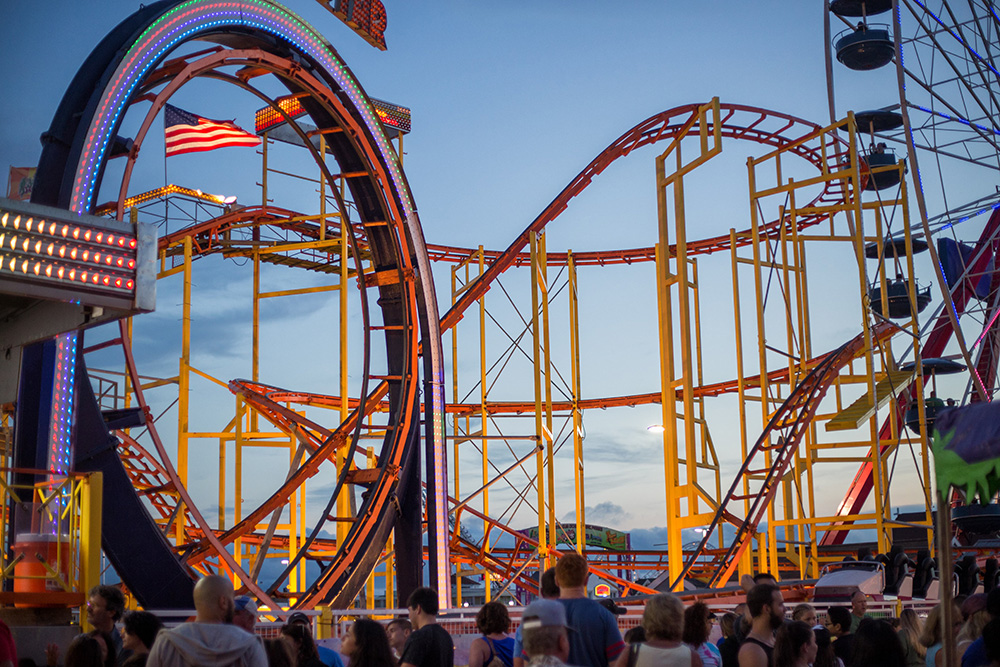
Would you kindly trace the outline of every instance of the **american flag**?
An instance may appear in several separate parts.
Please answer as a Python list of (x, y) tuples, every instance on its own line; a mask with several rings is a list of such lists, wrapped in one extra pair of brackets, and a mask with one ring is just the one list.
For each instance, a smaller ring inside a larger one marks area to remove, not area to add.
[(231, 121), (218, 121), (204, 118), (170, 105), (166, 105), (164, 117), (166, 157), (187, 153), (213, 150), (219, 148), (235, 146), (258, 146), (261, 142), (260, 138), (241, 129)]

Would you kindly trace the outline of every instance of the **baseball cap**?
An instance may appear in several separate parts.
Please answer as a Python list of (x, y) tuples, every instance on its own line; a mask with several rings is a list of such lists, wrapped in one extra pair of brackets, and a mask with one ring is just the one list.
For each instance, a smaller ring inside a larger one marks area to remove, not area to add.
[(522, 629), (526, 631), (543, 627), (564, 627), (571, 629), (568, 625), (566, 613), (564, 605), (556, 600), (538, 599), (528, 605), (522, 615)]
[(295, 612), (288, 617), (287, 622), (289, 624), (293, 624), (300, 623), (312, 626), (311, 625), (311, 621), (309, 617), (302, 612)]
[(243, 595), (235, 598), (234, 601), (235, 609), (239, 611), (245, 611), (256, 616), (258, 612), (256, 603), (252, 597)]
[(597, 601), (614, 615), (622, 615), (627, 613), (627, 608), (616, 604), (611, 598), (603, 598)]
[(988, 596), (982, 593), (978, 593), (968, 596), (963, 602), (961, 606), (961, 612), (964, 619), (967, 619), (975, 613), (987, 609), (987, 602)]

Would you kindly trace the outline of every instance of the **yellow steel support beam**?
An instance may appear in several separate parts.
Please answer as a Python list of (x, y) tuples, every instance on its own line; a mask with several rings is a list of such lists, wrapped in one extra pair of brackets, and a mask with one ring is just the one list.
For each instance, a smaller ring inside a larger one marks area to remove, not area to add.
[(577, 272), (572, 250), (567, 250), (570, 352), (572, 401), (573, 453), (574, 486), (575, 494), (576, 541), (576, 548), (579, 553), (583, 552), (586, 540), (585, 529), (585, 483), (583, 449), (582, 411), (579, 407), (581, 391), (579, 317)]
[[(549, 311), (550, 293), (547, 270), (546, 236), (543, 231), (538, 238), (538, 282), (541, 287), (542, 323), (542, 338), (544, 369), (543, 373), (545, 393), (546, 472), (547, 476), (546, 487), (548, 499), (547, 506), (549, 531), (548, 536), (550, 553), (555, 550), (557, 541), (555, 510), (554, 455), (554, 440), (552, 394), (552, 361), (551, 356)], [(555, 562), (550, 554), (549, 561), (550, 567)]]
[[(481, 461), (482, 483), (483, 487), (482, 498), (482, 509), (484, 516), (489, 516), (489, 442), (488, 419), (486, 404), (488, 399), (486, 342), (486, 313), (485, 295), (478, 299), (479, 313), (479, 326), (480, 408), (480, 444), (482, 456)], [(484, 598), (487, 603), (492, 600), (491, 573), (485, 569), (483, 575), (485, 594)], [(478, 267), (479, 271), (477, 279), (482, 276), (485, 271), (485, 257), (484, 248), (481, 244), (478, 248)], [(489, 529), (485, 518), (483, 522), (484, 538), (484, 552), (489, 555), (491, 549)], [(468, 278), (468, 262), (466, 268), (467, 274), (466, 285), (473, 283)], [(456, 497), (459, 497), (456, 489)]]
[[(721, 119), (717, 97), (710, 104), (702, 105), (685, 123), (677, 136), (656, 160), (658, 227), (657, 262), (657, 292), (659, 320), (666, 510), (668, 534), (668, 566), (671, 580), (678, 582), (682, 571), (682, 516), (699, 514), (701, 497), (698, 493), (699, 441), (696, 431), (699, 412), (695, 410), (694, 396), (696, 347), (700, 347), (700, 336), (697, 330), (696, 283), (691, 277), (692, 269), (687, 250), (684, 187), (684, 176), (721, 152)], [(697, 127), (698, 148), (693, 159), (685, 162), (681, 149), (683, 138)], [(675, 357), (673, 320), (674, 316), (673, 291), (676, 284), (680, 363), (678, 369)], [(669, 232), (671, 212), (675, 234), (675, 273), (671, 273)], [(683, 415), (677, 413), (676, 392), (681, 388)], [(671, 156), (675, 164), (668, 174), (666, 163)], [(683, 419), (683, 430), (679, 432), (677, 419)], [(681, 475), (681, 462), (684, 468), (683, 481)], [(680, 458), (679, 450), (683, 448), (684, 455)]]
[[(347, 259), (350, 255), (348, 240), (350, 232), (346, 215), (340, 215), (340, 243), (339, 306), (340, 356), (339, 362), (341, 403), (340, 410), (341, 423), (347, 420), (349, 414), (348, 369), (348, 288), (348, 264)], [(352, 518), (351, 498), (345, 487), (337, 501), (337, 518)], [(345, 521), (338, 521), (336, 531), (338, 548), (343, 545), (351, 526)], [(339, 448), (336, 457), (338, 475), (344, 467), (352, 463), (346, 459), (346, 451)], [(340, 184), (342, 201), (345, 193), (346, 180), (341, 178)], [(357, 265), (356, 270), (360, 272), (363, 268)]]
[(540, 238), (544, 233), (531, 232), (530, 239), (531, 279), (531, 299), (532, 315), (531, 320), (534, 375), (535, 434), (539, 442), (543, 444), (536, 453), (536, 480), (538, 511), (539, 570), (542, 571), (552, 564), (549, 549), (547, 499), (545, 488), (547, 479), (545, 458), (547, 447), (551, 440), (551, 433), (546, 431), (543, 411), (544, 403), (542, 361), (542, 318), (540, 314), (540, 282), (543, 277), (540, 274), (540, 256), (544, 254), (544, 248), (540, 242)]
[[(192, 258), (192, 242), (190, 237), (184, 237), (184, 263), (182, 295), (182, 331), (181, 354), (179, 359), (178, 390), (177, 472), (181, 483), (186, 487), (188, 483), (188, 442), (189, 420), (190, 378), (191, 318)], [(178, 546), (186, 542), (185, 531), (185, 512), (178, 512), (175, 525), (175, 542)]]
[[(93, 587), (100, 584), (101, 564), (103, 473), (93, 472), (86, 475), (80, 482), (80, 535), (79, 558), (80, 570), (79, 589), (86, 594)], [(81, 607), (80, 616), (82, 629), (86, 632), (92, 629), (86, 621), (86, 609)]]

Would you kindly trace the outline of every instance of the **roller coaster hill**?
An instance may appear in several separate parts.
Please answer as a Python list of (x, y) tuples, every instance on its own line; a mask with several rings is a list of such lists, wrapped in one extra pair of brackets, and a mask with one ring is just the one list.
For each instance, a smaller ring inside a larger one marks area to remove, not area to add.
[[(1000, 338), (1000, 197), (992, 190), (956, 207), (923, 188), (921, 165), (946, 185), (955, 160), (965, 187), (969, 168), (997, 169), (995, 114), (959, 108), (936, 81), (917, 85), (898, 54), (923, 50), (921, 5), (905, 3), (883, 34), (867, 22), (884, 3), (832, 3), (825, 19), (852, 27), (827, 45), (827, 62), (865, 73), (879, 68), (862, 56), (889, 51), (884, 71), (896, 70), (900, 99), (877, 111), (836, 113), (831, 76), (829, 124), (717, 99), (675, 106), (639, 122), (604, 149), (501, 251), (426, 243), (400, 157), (410, 121), (407, 107), (370, 98), (329, 41), (289, 10), (269, 0), (165, 0), (141, 8), (105, 37), (81, 66), (45, 134), (31, 202), (0, 200), (0, 310), (5, 318), (3, 380), (5, 451), (3, 604), (82, 608), (85, 591), (103, 578), (101, 553), (136, 605), (161, 611), (190, 609), (193, 581), (208, 573), (224, 574), (277, 622), (293, 610), (342, 617), (400, 606), (410, 590), (429, 581), (449, 610), (487, 599), (522, 604), (538, 592), (538, 574), (571, 548), (588, 555), (595, 589), (626, 601), (669, 589), (724, 605), (739, 601), (741, 576), (773, 572), (792, 599), (841, 600), (855, 588), (912, 606), (944, 589), (963, 592), (996, 587), (997, 507), (992, 498), (934, 498), (929, 433), (942, 409), (994, 399)], [(261, 197), (252, 204), (177, 184), (142, 193), (140, 149), (166, 103), (192, 81), (235, 87), (257, 99)], [(546, 231), (612, 163), (645, 159), (655, 174), (656, 244), (646, 247), (584, 251), (546, 248)], [(595, 548), (587, 504), (625, 496), (640, 498), (667, 524), (665, 549)], [(700, 237), (694, 183), (725, 158), (745, 162), (748, 219), (718, 236)], [(626, 433), (641, 449), (643, 474), (584, 424), (634, 423), (637, 414), (654, 426)], [(981, 52), (963, 30), (983, 18), (976, 3), (933, 47)], [(973, 67), (952, 77), (979, 91), (998, 85)], [(588, 298), (613, 281), (636, 301)], [(957, 143), (933, 144), (952, 125), (973, 134)], [(615, 352), (593, 339), (602, 326), (614, 326)], [(607, 364), (628, 390), (601, 389)], [(281, 192), (294, 186), (317, 194), (284, 203)], [(947, 508), (956, 520), (943, 522), (935, 544), (935, 511)], [(940, 557), (955, 538), (958, 569)], [(224, 328), (210, 313), (227, 299)], [(635, 364), (642, 349), (660, 363)], [(217, 340), (240, 341), (219, 355)]]

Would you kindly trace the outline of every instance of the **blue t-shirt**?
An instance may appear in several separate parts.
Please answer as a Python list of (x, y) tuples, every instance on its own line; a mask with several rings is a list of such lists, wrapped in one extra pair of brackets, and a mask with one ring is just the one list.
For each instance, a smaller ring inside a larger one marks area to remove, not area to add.
[(614, 615), (596, 601), (585, 598), (559, 599), (566, 608), (568, 625), (576, 631), (569, 633), (570, 652), (567, 664), (582, 667), (608, 667), (624, 649), (624, 643)]
[[(506, 667), (513, 667), (513, 661), (515, 645), (515, 638), (511, 637), (506, 637), (501, 640), (492, 640), (484, 636), (482, 640), (486, 641), (488, 647), (492, 649), (497, 658), (498, 656)], [(486, 661), (487, 666), (492, 658), (492, 657)]]
[(335, 651), (326, 647), (317, 645), (318, 656), (321, 662), (328, 667), (344, 667), (343, 663), (338, 653)]
[(983, 637), (979, 637), (967, 648), (961, 658), (961, 663), (962, 667), (977, 667), (989, 665), (990, 661), (986, 654), (985, 643)]
[(522, 626), (518, 625), (515, 633), (512, 653), (514, 657), (519, 657), (526, 662), (528, 661), (528, 657), (524, 653), (523, 649), (522, 630)]

